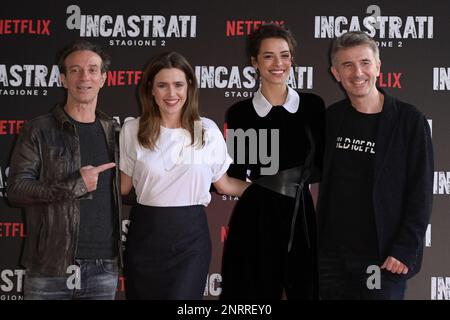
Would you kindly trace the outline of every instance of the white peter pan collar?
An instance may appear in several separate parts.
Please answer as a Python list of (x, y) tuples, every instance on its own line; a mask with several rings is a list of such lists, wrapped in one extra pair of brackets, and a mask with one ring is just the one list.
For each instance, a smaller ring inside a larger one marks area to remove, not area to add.
[[(253, 106), (255, 110), (259, 117), (265, 117), (270, 111), (274, 107), (270, 103), (264, 96), (261, 92), (260, 87), (254, 95), (252, 100)], [(288, 93), (287, 98), (283, 105), (282, 105), (288, 112), (293, 113), (297, 112), (298, 108), (299, 108), (300, 98), (299, 94), (294, 90), (288, 86)]]

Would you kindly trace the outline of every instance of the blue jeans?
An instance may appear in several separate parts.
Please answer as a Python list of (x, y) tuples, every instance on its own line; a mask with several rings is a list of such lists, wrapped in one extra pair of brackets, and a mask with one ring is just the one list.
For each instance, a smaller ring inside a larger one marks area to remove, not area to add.
[(323, 300), (403, 300), (406, 289), (406, 279), (401, 275), (394, 274), (384, 269), (380, 269), (380, 287), (369, 289), (367, 282), (375, 272), (367, 272), (368, 266), (380, 266), (379, 261), (362, 259), (347, 254), (326, 252), (320, 252), (319, 257), (319, 280), (320, 298)]
[(67, 277), (57, 277), (34, 273), (26, 273), (24, 283), (24, 300), (114, 300), (116, 292), (118, 280), (118, 265), (116, 260), (106, 259), (77, 259), (76, 263), (79, 268), (76, 272), (76, 265), (69, 269)]

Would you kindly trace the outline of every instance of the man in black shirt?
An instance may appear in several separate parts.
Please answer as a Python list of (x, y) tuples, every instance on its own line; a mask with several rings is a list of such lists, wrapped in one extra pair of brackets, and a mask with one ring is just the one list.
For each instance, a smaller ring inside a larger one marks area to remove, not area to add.
[(117, 170), (110, 170), (118, 164), (118, 151), (116, 136), (119, 128), (113, 119), (96, 109), (98, 94), (105, 82), (110, 59), (99, 46), (87, 41), (77, 41), (62, 52), (59, 65), (62, 84), (67, 90), (67, 100), (65, 105), (58, 105), (49, 113), (29, 121), (21, 133), (12, 156), (8, 187), (9, 202), (25, 207), (26, 215), (27, 237), (21, 263), (26, 267), (24, 299), (114, 299), (118, 280), (118, 257), (121, 250), (119, 233), (121, 204)]
[(380, 70), (379, 51), (376, 42), (363, 32), (349, 32), (334, 40), (331, 51), (332, 72), (347, 94), (347, 98), (327, 108), (326, 145), (323, 174), (319, 198), (319, 214), (320, 250), (319, 254), (320, 294), (323, 299), (403, 299), (406, 288), (406, 281), (420, 271), (423, 249), (423, 240), (431, 213), (433, 177), (433, 154), (430, 130), (426, 118), (415, 107), (390, 96), (375, 87)]

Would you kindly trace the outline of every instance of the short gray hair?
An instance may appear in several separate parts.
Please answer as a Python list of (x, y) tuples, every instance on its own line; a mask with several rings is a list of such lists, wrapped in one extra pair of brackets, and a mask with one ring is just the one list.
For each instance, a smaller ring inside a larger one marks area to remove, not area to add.
[(346, 33), (345, 33), (333, 41), (330, 53), (331, 62), (333, 66), (335, 65), (336, 53), (340, 50), (360, 45), (368, 45), (369, 47), (374, 53), (377, 62), (380, 62), (379, 48), (376, 42), (364, 32), (360, 31), (351, 31)]

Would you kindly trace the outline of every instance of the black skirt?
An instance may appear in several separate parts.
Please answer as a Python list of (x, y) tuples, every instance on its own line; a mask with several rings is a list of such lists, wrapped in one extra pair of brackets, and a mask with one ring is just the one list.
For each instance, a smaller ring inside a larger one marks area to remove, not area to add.
[(186, 300), (198, 300), (202, 299), (211, 257), (211, 243), (207, 221), (203, 206), (199, 205), (180, 207), (158, 207), (146, 206), (138, 204), (133, 207), (130, 214), (130, 227), (128, 233), (124, 258), (125, 263), (126, 291), (127, 299)]
[[(288, 299), (318, 299), (318, 293), (316, 249), (315, 216), (313, 204), (308, 188), (303, 188), (305, 203), (300, 206), (295, 225), (292, 249), (288, 252), (288, 245), (291, 233), (292, 217), (294, 206), (294, 199), (274, 192), (253, 183), (244, 193), (236, 205), (229, 224), (229, 231), (225, 244), (222, 265), (222, 287), (221, 300), (228, 300), (232, 299), (269, 300), (281, 299), (284, 291)], [(303, 210), (306, 217), (308, 230), (302, 220)]]

